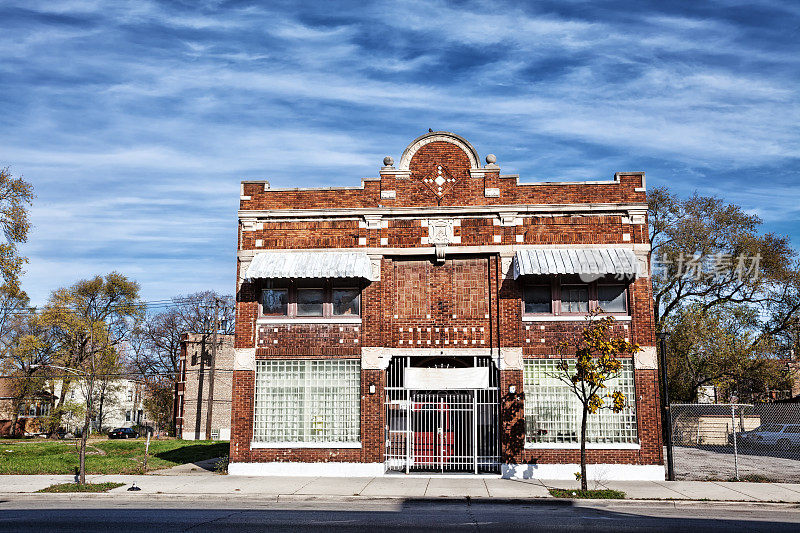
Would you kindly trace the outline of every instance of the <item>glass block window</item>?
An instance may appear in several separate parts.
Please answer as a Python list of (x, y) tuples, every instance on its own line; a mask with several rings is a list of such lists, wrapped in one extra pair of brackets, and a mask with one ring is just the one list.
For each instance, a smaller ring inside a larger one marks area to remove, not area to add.
[[(581, 404), (568, 386), (555, 377), (558, 373), (557, 365), (560, 360), (546, 359), (529, 359), (524, 362), (524, 382), (525, 400), (524, 411), (526, 423), (526, 443), (580, 443)], [(614, 413), (609, 409), (602, 409), (588, 416), (587, 433), (587, 442), (596, 443), (638, 443), (633, 366), (631, 359), (623, 359), (621, 370), (617, 377), (606, 382), (609, 393), (615, 390), (621, 391), (627, 398), (626, 407), (619, 413)], [(606, 405), (610, 405), (610, 399), (606, 399)]]
[(254, 442), (290, 443), (339, 442), (360, 442), (360, 363), (356, 360), (256, 360), (254, 424)]

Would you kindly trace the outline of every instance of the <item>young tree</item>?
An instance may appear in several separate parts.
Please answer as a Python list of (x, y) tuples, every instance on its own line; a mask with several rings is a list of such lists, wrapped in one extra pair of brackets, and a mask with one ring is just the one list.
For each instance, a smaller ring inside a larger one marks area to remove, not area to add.
[[(143, 309), (138, 300), (139, 284), (116, 272), (112, 272), (104, 277), (100, 276), (78, 282), (71, 287), (55, 290), (42, 312), (42, 319), (52, 328), (58, 341), (58, 366), (77, 375), (86, 405), (80, 448), (79, 483), (85, 483), (85, 451), (90, 422), (94, 408), (95, 387), (99, 376), (119, 371), (119, 354), (122, 344), (143, 315)], [(62, 380), (62, 386), (57, 408), (63, 408), (72, 379), (65, 375)]]
[(610, 409), (615, 413), (623, 410), (627, 399), (621, 391), (609, 391), (606, 384), (610, 380), (617, 377), (622, 367), (619, 357), (633, 355), (639, 351), (639, 346), (623, 339), (612, 336), (613, 317), (609, 316), (597, 319), (593, 316), (588, 316), (589, 324), (583, 329), (580, 341), (576, 343), (562, 342), (559, 347), (563, 354), (574, 351), (577, 360), (573, 361), (562, 358), (558, 365), (558, 372), (553, 376), (568, 386), (570, 391), (575, 395), (582, 406), (580, 437), (580, 478), (582, 490), (587, 490), (586, 453), (586, 436), (588, 416), (604, 408)]

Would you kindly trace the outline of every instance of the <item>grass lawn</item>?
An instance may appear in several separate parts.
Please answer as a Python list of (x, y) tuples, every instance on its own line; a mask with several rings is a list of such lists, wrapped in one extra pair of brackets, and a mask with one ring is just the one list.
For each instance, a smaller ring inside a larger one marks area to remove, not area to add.
[[(76, 441), (30, 440), (2, 439), (0, 443), (0, 474), (74, 474), (79, 464), (79, 455)], [(105, 439), (90, 439), (87, 444), (86, 472), (90, 474), (133, 474), (142, 473), (145, 445), (145, 439), (141, 438), (133, 440), (110, 440)], [(155, 470), (217, 457), (227, 456), (229, 452), (229, 442), (211, 441), (151, 440), (147, 467), (148, 471)]]
[(111, 482), (105, 482), (103, 483), (87, 483), (82, 485), (75, 483), (69, 483), (53, 485), (49, 487), (36, 491), (42, 493), (60, 493), (83, 492), (91, 492), (95, 493), (100, 492), (107, 492), (110, 490), (124, 485), (123, 483)]
[(608, 489), (597, 490), (563, 489), (550, 488), (549, 493), (553, 496), (559, 498), (567, 498), (612, 499), (625, 499), (625, 492)]

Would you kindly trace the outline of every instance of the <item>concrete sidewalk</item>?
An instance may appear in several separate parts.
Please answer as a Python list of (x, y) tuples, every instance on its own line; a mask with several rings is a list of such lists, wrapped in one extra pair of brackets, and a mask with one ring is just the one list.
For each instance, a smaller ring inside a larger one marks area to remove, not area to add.
[[(249, 477), (194, 473), (181, 475), (88, 475), (87, 480), (91, 482), (118, 481), (126, 485), (110, 491), (109, 495), (172, 495), (184, 497), (194, 495), (244, 495), (284, 500), (361, 498), (368, 499), (470, 498), (475, 499), (520, 499), (551, 498), (547, 488), (576, 489), (576, 482), (537, 480), (510, 480), (493, 477), (447, 477), (391, 476), (367, 478), (295, 477)], [(680, 481), (675, 482), (657, 481), (591, 483), (589, 488), (610, 488), (624, 491), (628, 499), (662, 500), (764, 502), (800, 503), (800, 484), (770, 483)], [(0, 476), (0, 495), (33, 493), (53, 484), (72, 482), (75, 477), (68, 475), (45, 475), (41, 476)], [(142, 489), (138, 492), (126, 492), (134, 482)]]

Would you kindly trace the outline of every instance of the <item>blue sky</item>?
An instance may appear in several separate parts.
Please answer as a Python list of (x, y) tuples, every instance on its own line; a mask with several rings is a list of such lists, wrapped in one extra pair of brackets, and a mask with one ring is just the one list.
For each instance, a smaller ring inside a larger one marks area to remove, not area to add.
[(35, 303), (41, 303), (53, 289), (94, 274), (118, 270), (140, 281), (144, 298), (152, 300), (209, 288), (233, 292), (239, 180), (267, 178), (275, 186), (357, 185), (362, 177), (375, 176), (385, 154), (398, 159), (406, 144), (429, 129), (454, 131), (470, 140), (482, 156), (494, 152), (505, 173), (519, 173), (525, 181), (610, 178), (615, 171), (645, 170), (649, 188), (664, 184), (683, 195), (696, 191), (720, 195), (763, 217), (769, 230), (784, 232), (800, 243), (800, 5), (796, 2), (569, 2), (225, 2), (177, 1), (5, 0), (0, 6), (4, 37), (0, 42), (0, 163), (35, 184), (37, 198), (31, 214), (34, 228), (23, 251), (30, 259), (23, 284)]

